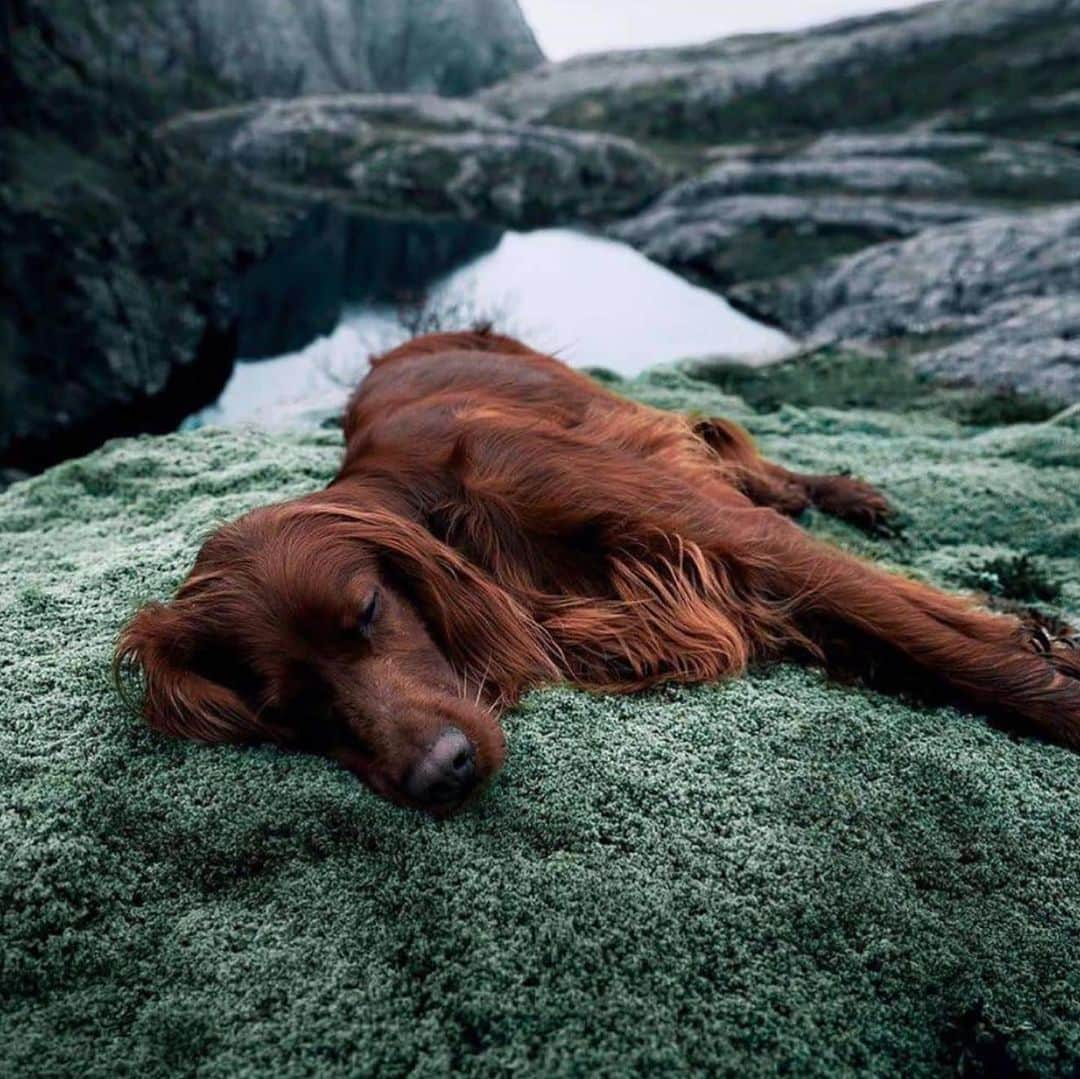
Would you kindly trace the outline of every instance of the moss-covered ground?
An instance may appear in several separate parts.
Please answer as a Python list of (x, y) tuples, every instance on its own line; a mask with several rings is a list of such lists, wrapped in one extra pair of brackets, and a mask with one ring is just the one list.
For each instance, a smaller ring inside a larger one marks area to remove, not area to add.
[[(950, 709), (917, 709), (796, 667), (770, 668), (727, 686), (679, 687), (636, 698), (597, 698), (559, 687), (535, 693), (507, 720), (510, 761), (485, 798), (460, 817), (438, 825), (379, 802), (346, 773), (319, 759), (165, 741), (136, 722), (109, 686), (110, 649), (119, 625), (139, 602), (171, 592), (208, 529), (251, 506), (310, 489), (332, 475), (340, 447), (336, 432), (281, 434), (212, 430), (118, 442), (9, 489), (0, 503), (0, 1075), (626, 1075), (1043, 1075), (1073, 1073), (1080, 1064), (1080, 756), (1031, 740), (1015, 739)], [(842, 409), (797, 393), (753, 407), (716, 385), (667, 370), (621, 387), (659, 405), (742, 418), (775, 457), (802, 469), (851, 469), (881, 485), (906, 517), (903, 540), (870, 540), (821, 517), (806, 525), (862, 552), (951, 587), (981, 587), (1080, 614), (1080, 426), (1075, 418), (983, 426), (926, 403), (861, 401)]]

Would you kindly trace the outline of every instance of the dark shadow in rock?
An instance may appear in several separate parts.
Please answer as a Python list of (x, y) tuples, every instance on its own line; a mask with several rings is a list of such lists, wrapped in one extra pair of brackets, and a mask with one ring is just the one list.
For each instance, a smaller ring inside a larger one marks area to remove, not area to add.
[(186, 417), (220, 395), (233, 371), (236, 353), (236, 324), (209, 320), (191, 363), (173, 366), (161, 391), (134, 406), (130, 400), (118, 400), (93, 410), (85, 410), (83, 420), (64, 426), (56, 425), (41, 436), (16, 438), (4, 449), (5, 472), (16, 470), (12, 478), (21, 478), (22, 473), (37, 473), (59, 461), (89, 453), (109, 439), (144, 434), (162, 434), (174, 431)]
[(330, 333), (340, 321), (344, 306), (353, 302), (394, 303), (403, 295), (420, 293), (454, 269), (495, 248), (502, 234), (498, 229), (477, 223), (445, 221), (407, 221), (349, 216), (335, 207), (325, 205), (315, 208), (288, 238), (276, 244), (266, 257), (251, 265), (238, 279), (233, 289), (238, 318), (238, 355), (246, 360), (268, 358), (296, 351), (315, 338)]

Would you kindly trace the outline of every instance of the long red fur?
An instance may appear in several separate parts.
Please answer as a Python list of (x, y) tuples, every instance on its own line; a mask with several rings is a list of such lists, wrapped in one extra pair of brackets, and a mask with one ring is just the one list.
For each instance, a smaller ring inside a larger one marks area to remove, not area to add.
[[(739, 675), (751, 663), (791, 656), (830, 662), (839, 640), (846, 656), (871, 648), (915, 687), (937, 684), (953, 699), (1059, 742), (1080, 747), (1080, 662), (1068, 650), (1042, 655), (1029, 647), (1020, 622), (850, 556), (808, 535), (787, 517), (813, 503), (865, 526), (886, 512), (883, 500), (870, 487), (841, 477), (800, 476), (762, 458), (745, 431), (726, 420), (695, 421), (628, 401), (509, 337), (477, 333), (433, 335), (418, 339), (378, 359), (349, 405), (344, 426), (347, 446), (342, 470), (327, 489), (271, 510), (270, 524), (295, 536), (293, 554), (275, 571), (312, 585), (312, 577), (346, 578), (350, 544), (367, 542), (409, 579), (439, 645), (466, 682), (494, 686), (493, 699), (509, 705), (529, 686), (560, 680), (604, 691), (633, 691), (667, 681), (711, 681)], [(258, 728), (259, 720), (231, 693), (191, 673), (137, 617), (121, 641), (119, 654), (153, 670), (147, 712), (162, 727), (205, 736), (216, 727)], [(250, 529), (243, 520), (224, 529), (211, 567), (198, 566), (174, 602), (194, 618), (219, 619), (222, 602), (258, 621), (258, 576), (244, 568)], [(197, 602), (206, 588), (216, 589), (214, 605)]]

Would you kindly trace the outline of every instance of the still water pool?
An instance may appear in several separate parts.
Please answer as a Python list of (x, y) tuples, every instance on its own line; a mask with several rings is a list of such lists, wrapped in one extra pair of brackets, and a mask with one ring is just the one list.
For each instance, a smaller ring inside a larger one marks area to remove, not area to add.
[(759, 363), (779, 357), (794, 346), (788, 337), (739, 313), (718, 295), (689, 283), (621, 243), (564, 229), (504, 234), (494, 249), (441, 278), (427, 292), (423, 310), (370, 303), (348, 307), (336, 329), (296, 352), (272, 359), (240, 363), (218, 401), (194, 418), (195, 424), (252, 422), (272, 426), (295, 424), (337, 409), (367, 368), (368, 357), (407, 339), (418, 324), (434, 322), (445, 328), (464, 327), (481, 318), (576, 367), (603, 367), (629, 377), (652, 365), (693, 357), (724, 355)]

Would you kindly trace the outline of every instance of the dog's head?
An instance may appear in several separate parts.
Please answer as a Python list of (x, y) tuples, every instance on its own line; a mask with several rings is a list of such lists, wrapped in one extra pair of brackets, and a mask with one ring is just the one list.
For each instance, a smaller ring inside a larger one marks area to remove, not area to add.
[(124, 629), (117, 647), (118, 671), (132, 666), (143, 672), (145, 717), (159, 731), (212, 743), (270, 742), (331, 757), (351, 770), (382, 797), (441, 816), (459, 807), (502, 763), (506, 751), (497, 713), (527, 682), (551, 672), (534, 624), (509, 596), (416, 523), (383, 511), (363, 512), (327, 501), (303, 499), (253, 512), (216, 532), (204, 545), (191, 572), (171, 603), (145, 606)]

